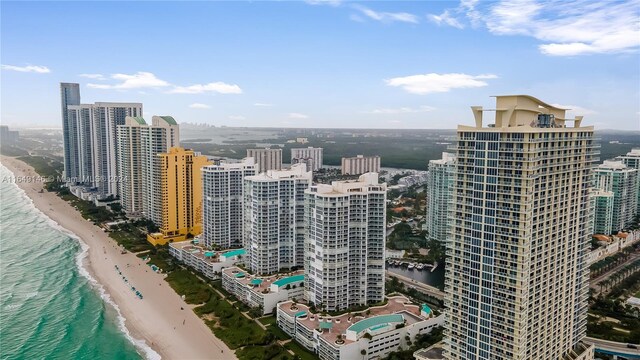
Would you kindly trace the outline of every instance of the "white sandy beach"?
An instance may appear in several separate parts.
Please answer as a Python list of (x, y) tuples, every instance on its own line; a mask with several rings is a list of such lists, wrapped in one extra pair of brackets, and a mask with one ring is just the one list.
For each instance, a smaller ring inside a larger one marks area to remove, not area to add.
[[(214, 336), (212, 332), (171, 287), (163, 279), (163, 275), (155, 273), (139, 258), (130, 253), (121, 254), (116, 243), (99, 228), (83, 218), (73, 207), (53, 193), (39, 192), (43, 187), (43, 182), (17, 182), (38, 209), (67, 230), (77, 235), (89, 246), (88, 255), (84, 261), (84, 265), (89, 272), (104, 288), (126, 319), (125, 325), (133, 337), (139, 340), (143, 340), (164, 359), (236, 359), (235, 355), (224, 343)], [(34, 177), (38, 176), (30, 166), (14, 158), (0, 156), (1, 163), (18, 177)], [(135, 286), (144, 296), (143, 300), (138, 299), (130, 287)], [(130, 283), (125, 283), (115, 268), (117, 264)]]

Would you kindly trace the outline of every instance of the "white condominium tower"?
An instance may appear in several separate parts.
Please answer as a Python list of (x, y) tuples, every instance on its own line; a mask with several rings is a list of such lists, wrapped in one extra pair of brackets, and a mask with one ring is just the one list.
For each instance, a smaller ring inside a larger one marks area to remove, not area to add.
[(385, 272), (386, 206), (386, 183), (378, 184), (378, 173), (367, 173), (360, 176), (358, 180), (333, 182), (331, 185), (319, 184), (313, 186), (305, 192), (305, 212), (307, 232), (307, 239), (305, 243), (305, 292), (307, 300), (329, 312), (383, 301), (385, 292), (384, 279)]
[(141, 155), (142, 209), (145, 217), (153, 221), (156, 225), (161, 226), (163, 219), (162, 207), (163, 202), (162, 199), (161, 160), (158, 153), (169, 153), (170, 148), (180, 146), (179, 139), (179, 125), (173, 117), (169, 116), (153, 116), (151, 125), (148, 125), (141, 128), (141, 144), (140, 157)]
[(625, 155), (623, 155), (616, 157), (616, 159), (621, 161), (630, 168), (640, 169), (640, 148), (633, 148), (632, 150)]
[(120, 180), (118, 183), (120, 198), (120, 204), (127, 214), (134, 215), (142, 214), (142, 200), (143, 190), (141, 157), (141, 129), (147, 125), (145, 121), (142, 117), (126, 117), (124, 125), (117, 125), (117, 131), (118, 159), (117, 163)]
[(599, 234), (610, 235), (613, 231), (614, 196), (614, 193), (610, 191), (605, 191), (593, 188), (590, 197), (591, 197), (593, 212), (593, 234)]
[(614, 232), (625, 229), (632, 224), (638, 208), (638, 182), (640, 181), (638, 169), (627, 167), (622, 161), (606, 160), (602, 164), (595, 168), (594, 187), (601, 190), (613, 192), (614, 195), (613, 200), (612, 231)]
[(441, 159), (429, 161), (427, 181), (426, 229), (429, 239), (445, 242), (449, 233), (449, 212), (452, 201), (452, 192), (454, 179), (455, 163), (455, 154), (444, 152)]
[(93, 129), (95, 133), (94, 154), (93, 164), (94, 166), (94, 187), (97, 187), (98, 197), (118, 196), (118, 182), (120, 181), (117, 170), (117, 143), (116, 130), (118, 125), (124, 125), (126, 116), (136, 117), (142, 115), (142, 104), (138, 103), (122, 103), (98, 102), (92, 105), (93, 121)]
[(73, 179), (79, 177), (78, 170), (78, 153), (77, 142), (75, 137), (77, 131), (68, 116), (68, 105), (80, 105), (80, 97), (79, 84), (75, 83), (60, 83), (61, 103), (61, 109), (63, 133), (64, 167), (64, 178), (74, 182)]
[(256, 167), (253, 158), (245, 158), (239, 163), (222, 163), (218, 165), (210, 165), (202, 168), (203, 206), (203, 239), (205, 244), (210, 247), (215, 245), (225, 249), (242, 247), (243, 211), (243, 182), (245, 177), (256, 175)]
[(341, 163), (342, 175), (356, 175), (363, 174), (369, 172), (380, 172), (380, 156), (368, 156), (358, 155), (355, 157), (343, 157)]
[(261, 173), (265, 172), (269, 170), (282, 170), (282, 149), (247, 149), (247, 157), (253, 157), (257, 167), (257, 172)]
[(259, 274), (270, 274), (275, 273), (284, 268), (302, 267), (304, 259), (304, 191), (312, 184), (312, 172), (307, 172), (304, 165), (295, 165), (289, 170), (270, 170), (259, 175), (244, 177), (244, 210), (243, 245), (247, 253), (246, 263), (250, 270)]
[(303, 162), (307, 164), (307, 170), (316, 171), (323, 167), (323, 148), (307, 147), (309, 148), (291, 148), (291, 164), (303, 163)]
[[(619, 156), (615, 159), (622, 161), (627, 167), (637, 169), (640, 173), (640, 148), (634, 148), (625, 155)], [(638, 201), (637, 208), (637, 214), (640, 214), (640, 181), (639, 179), (637, 191), (638, 198), (637, 203)], [(640, 174), (638, 176), (640, 179)]]
[(65, 175), (69, 182), (75, 184), (81, 184), (95, 188), (97, 197), (102, 198), (119, 195), (119, 185), (120, 177), (118, 172), (117, 125), (125, 125), (125, 118), (129, 116), (136, 117), (142, 115), (142, 103), (121, 103), (99, 102), (92, 104), (86, 104), (64, 105), (65, 97), (69, 100), (76, 95), (70, 96), (67, 86), (72, 84), (61, 84), (64, 110), (63, 114), (66, 126), (64, 139), (65, 165)]
[(96, 156), (94, 146), (97, 141), (93, 120), (93, 105), (82, 104), (80, 105), (67, 105), (67, 113), (69, 128), (74, 134), (70, 137), (73, 147), (69, 150), (74, 154), (73, 159), (75, 175), (69, 179), (71, 183), (93, 186), (94, 182), (94, 160)]
[(171, 116), (153, 116), (151, 125), (148, 125), (142, 117), (127, 117), (124, 125), (119, 125), (117, 129), (118, 133), (118, 150), (119, 190), (122, 208), (129, 214), (145, 214), (158, 225), (161, 218), (161, 194), (158, 190), (160, 186), (159, 158), (156, 154), (168, 152), (169, 148), (179, 146), (179, 126)]
[(168, 152), (170, 148), (179, 146), (179, 128), (172, 116), (153, 116), (151, 126), (141, 117), (135, 117), (127, 116), (124, 125), (118, 125), (118, 166), (120, 202), (124, 210), (129, 214), (144, 215), (158, 225), (161, 223), (162, 196), (160, 192), (160, 161), (157, 154)]
[(587, 258), (591, 236), (591, 210), (589, 196), (596, 151), (593, 126), (581, 126), (582, 116), (565, 120), (565, 111), (527, 95), (496, 96), (495, 123), (483, 126), (483, 107), (472, 107), (476, 126), (457, 126), (457, 160), (453, 198), (451, 237), (447, 244), (447, 259), (445, 281), (445, 303), (446, 309), (444, 348), (446, 359), (536, 360), (541, 359), (593, 359), (593, 349), (579, 342), (585, 336), (587, 317), (588, 273)]

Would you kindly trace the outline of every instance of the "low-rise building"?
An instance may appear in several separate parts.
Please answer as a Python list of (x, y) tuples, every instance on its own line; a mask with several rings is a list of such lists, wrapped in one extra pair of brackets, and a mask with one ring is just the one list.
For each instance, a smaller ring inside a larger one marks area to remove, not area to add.
[(280, 303), (277, 307), (277, 323), (279, 327), (304, 347), (318, 354), (321, 360), (354, 359), (361, 359), (366, 360), (383, 358), (392, 352), (409, 347), (409, 341), (413, 342), (418, 335), (429, 333), (434, 328), (443, 324), (445, 315), (435, 316), (427, 305), (418, 306), (413, 304), (404, 296), (388, 297), (387, 303), (381, 306), (372, 307), (364, 311), (355, 313), (348, 313), (337, 316), (324, 316), (319, 313), (312, 312), (308, 306), (290, 301)]
[(425, 349), (421, 349), (416, 351), (413, 355), (416, 360), (445, 360), (442, 346), (442, 342), (433, 345)]
[(625, 248), (631, 246), (635, 246), (640, 240), (640, 230), (633, 230), (628, 232), (620, 232), (616, 235), (607, 236), (603, 235), (596, 235), (594, 236), (601, 244), (604, 243), (604, 245), (590, 251), (587, 260), (589, 265), (590, 265), (609, 256), (613, 255)]
[(231, 267), (242, 260), (242, 256), (246, 253), (244, 249), (236, 249), (228, 251), (211, 251), (198, 244), (200, 243), (198, 239), (188, 242), (183, 242), (169, 243), (169, 253), (178, 260), (200, 272), (210, 279), (219, 279), (222, 271), (225, 268)]
[(264, 277), (260, 276), (253, 276), (246, 271), (238, 267), (231, 267), (222, 270), (222, 285), (224, 289), (237, 297), (240, 301), (253, 308), (261, 307), (263, 315), (271, 314), (278, 303), (289, 300), (296, 299), (302, 299), (304, 295), (304, 272), (301, 270), (286, 274), (278, 274)]

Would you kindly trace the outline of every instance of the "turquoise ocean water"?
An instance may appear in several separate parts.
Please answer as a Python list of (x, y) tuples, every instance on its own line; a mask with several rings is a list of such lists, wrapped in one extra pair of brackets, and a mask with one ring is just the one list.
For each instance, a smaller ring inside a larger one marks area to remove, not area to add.
[[(95, 280), (80, 266), (81, 260), (86, 254), (85, 246), (37, 210), (26, 196), (15, 184), (0, 181), (0, 359), (129, 359), (158, 358), (157, 354), (129, 336), (123, 325), (123, 319)], [(12, 174), (0, 165), (0, 179), (5, 179)]]

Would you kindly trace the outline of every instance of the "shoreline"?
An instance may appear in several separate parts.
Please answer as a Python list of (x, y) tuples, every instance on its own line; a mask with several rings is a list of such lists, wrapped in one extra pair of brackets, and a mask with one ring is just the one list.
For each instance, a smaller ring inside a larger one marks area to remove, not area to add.
[[(183, 301), (164, 279), (164, 275), (153, 272), (146, 263), (132, 253), (121, 254), (117, 243), (100, 228), (82, 217), (80, 213), (68, 203), (52, 192), (42, 191), (44, 182), (14, 182), (31, 201), (34, 207), (56, 224), (70, 237), (79, 242), (81, 250), (76, 257), (81, 273), (97, 291), (98, 295), (117, 312), (119, 329), (136, 348), (140, 355), (147, 359), (236, 359), (234, 352), (215, 336), (202, 320), (192, 310), (193, 306)], [(0, 159), (0, 163), (13, 173), (14, 178), (31, 177), (38, 179), (38, 175), (31, 166), (17, 159), (2, 155)], [(144, 295), (144, 300), (139, 300), (131, 290), (132, 285)], [(127, 284), (115, 269), (116, 264), (127, 279)], [(86, 270), (87, 274), (82, 274), (82, 270)]]

